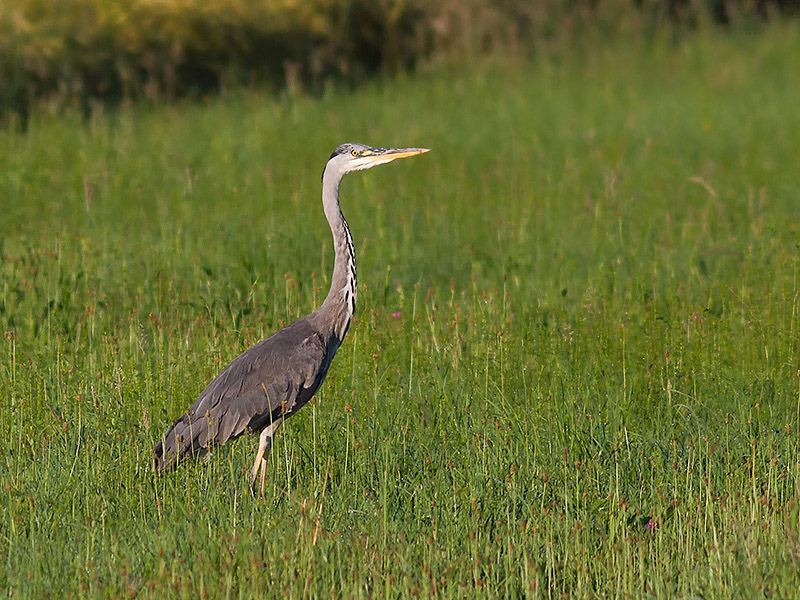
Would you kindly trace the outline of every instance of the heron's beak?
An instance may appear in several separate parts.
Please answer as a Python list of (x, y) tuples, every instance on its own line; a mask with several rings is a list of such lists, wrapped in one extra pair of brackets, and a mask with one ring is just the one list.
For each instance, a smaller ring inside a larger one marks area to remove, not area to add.
[(365, 166), (369, 167), (390, 162), (397, 159), (409, 157), (429, 152), (428, 148), (392, 148), (388, 149), (383, 149), (365, 150), (361, 158), (364, 162)]
[(431, 150), (427, 148), (400, 148), (396, 149), (386, 149), (383, 153), (376, 154), (375, 158), (386, 157), (391, 157), (391, 160), (409, 157), (429, 152)]

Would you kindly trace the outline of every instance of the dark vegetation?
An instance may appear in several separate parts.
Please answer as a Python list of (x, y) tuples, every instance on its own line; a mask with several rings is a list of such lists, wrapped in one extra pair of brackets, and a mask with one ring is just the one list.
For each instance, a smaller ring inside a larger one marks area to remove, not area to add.
[(32, 106), (41, 105), (57, 109), (73, 105), (88, 113), (94, 101), (160, 100), (223, 91), (233, 85), (256, 84), (276, 89), (322, 91), (328, 81), (356, 82), (371, 74), (440, 61), (457, 62), (500, 51), (507, 56), (557, 53), (590, 39), (648, 35), (665, 28), (677, 31), (711, 25), (745, 27), (797, 11), (800, 1), (646, 0), (452, 0), (434, 3), (423, 0), (308, 0), (300, 3), (281, 0), (135, 0), (127, 3), (104, 0), (7, 0), (0, 5), (0, 114), (27, 114)]

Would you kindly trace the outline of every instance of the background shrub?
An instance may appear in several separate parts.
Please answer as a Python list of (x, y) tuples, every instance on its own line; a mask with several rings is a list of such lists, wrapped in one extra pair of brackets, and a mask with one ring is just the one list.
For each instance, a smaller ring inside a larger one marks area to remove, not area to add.
[(304, 86), (315, 90), (332, 78), (354, 81), (376, 71), (412, 67), (420, 61), (469, 61), (488, 53), (523, 54), (558, 52), (583, 40), (630, 35), (642, 36), (661, 26), (695, 27), (704, 23), (749, 23), (796, 11), (800, 0), (784, 0), (780, 2), (698, 0), (450, 0), (434, 3), (417, 0), (135, 0), (126, 3), (108, 0), (6, 0), (0, 6), (0, 110), (24, 113), (39, 102), (58, 107), (76, 104), (87, 110), (93, 99), (118, 100), (147, 98), (153, 101), (220, 90), (229, 85), (257, 83), (278, 88)]

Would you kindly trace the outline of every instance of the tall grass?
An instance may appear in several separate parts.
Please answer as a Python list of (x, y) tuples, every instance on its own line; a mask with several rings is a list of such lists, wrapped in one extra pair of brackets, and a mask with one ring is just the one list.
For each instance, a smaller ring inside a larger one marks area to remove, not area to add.
[[(696, 36), (682, 45), (601, 49), (585, 58), (395, 78), (349, 93), (332, 91), (319, 100), (240, 91), (200, 104), (94, 112), (91, 118), (35, 116), (25, 132), (0, 132), (0, 195), (4, 217), (0, 287), (0, 537), (0, 587), (11, 597), (474, 597), (792, 597), (798, 588), (800, 375), (798, 274), (800, 49), (797, 27), (776, 27), (754, 37)], [(151, 445), (221, 367), (249, 345), (318, 305), (327, 290), (332, 248), (318, 201), (321, 168), (331, 149), (344, 140), (432, 147), (424, 157), (347, 178), (342, 204), (356, 240), (360, 281), (358, 317), (316, 401), (284, 425), (272, 449), (267, 500), (254, 500), (247, 491), (247, 472), (257, 440), (244, 437), (166, 475), (153, 474)]]

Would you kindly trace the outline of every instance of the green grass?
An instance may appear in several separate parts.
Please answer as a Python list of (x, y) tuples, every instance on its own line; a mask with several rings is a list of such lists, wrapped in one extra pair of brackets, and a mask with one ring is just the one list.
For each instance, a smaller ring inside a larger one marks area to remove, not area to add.
[[(0, 590), (13, 597), (288, 598), (527, 597), (790, 598), (800, 586), (800, 315), (800, 33), (796, 23), (749, 36), (699, 35), (681, 43), (622, 46), (552, 63), (487, 66), (469, 73), (434, 71), (314, 99), (241, 91), (204, 103), (95, 113), (86, 123), (69, 116), (36, 116), (26, 132), (0, 131), (0, 198), (3, 213), (0, 290)], [(332, 148), (344, 141), (429, 147), (432, 153), (347, 178), (342, 202), (358, 247), (360, 286), (356, 321), (315, 401), (284, 425), (273, 448), (266, 501), (249, 496), (247, 473), (258, 441), (250, 436), (215, 450), (211, 457), (157, 477), (150, 464), (152, 443), (224, 365), (249, 345), (318, 305), (327, 290), (332, 248), (319, 200), (321, 169)]]

